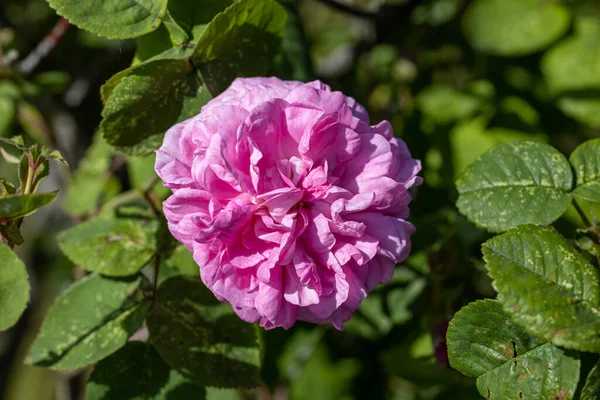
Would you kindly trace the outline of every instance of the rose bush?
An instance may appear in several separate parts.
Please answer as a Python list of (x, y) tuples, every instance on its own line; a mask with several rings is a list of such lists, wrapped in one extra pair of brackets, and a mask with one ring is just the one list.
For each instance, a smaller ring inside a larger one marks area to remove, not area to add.
[(173, 194), (163, 204), (170, 232), (190, 250), (199, 266), (202, 280), (220, 300), (230, 302), (239, 316), (249, 322), (258, 322), (263, 328), (291, 327), (296, 320), (332, 324), (340, 330), (369, 291), (392, 278), (396, 263), (403, 261), (410, 252), (410, 235), (416, 230), (408, 221), (410, 196), (408, 189), (421, 183), (419, 161), (412, 159), (404, 141), (393, 137), (391, 125), (386, 121), (370, 126), (368, 112), (354, 100), (318, 81), (306, 83), (268, 78), (237, 78), (230, 87), (203, 107), (201, 113), (172, 127), (166, 134), (162, 147), (157, 151), (156, 171)]

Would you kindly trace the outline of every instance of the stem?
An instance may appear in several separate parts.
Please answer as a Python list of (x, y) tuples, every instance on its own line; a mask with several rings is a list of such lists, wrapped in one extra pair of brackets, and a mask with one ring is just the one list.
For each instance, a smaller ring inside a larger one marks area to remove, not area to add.
[(155, 299), (156, 297), (158, 283), (159, 273), (160, 263), (161, 261), (159, 255), (157, 254), (154, 259), (154, 278), (152, 294), (152, 299)]
[(32, 186), (33, 184), (35, 171), (34, 167), (30, 164), (28, 168), (27, 178), (25, 188), (24, 186), (23, 194), (27, 194), (31, 193)]
[(151, 208), (153, 212), (156, 216), (160, 216), (162, 213), (158, 206), (156, 204), (151, 194), (152, 189), (159, 180), (159, 176), (155, 176), (143, 185), (141, 192), (144, 198)]
[(47, 56), (50, 51), (56, 46), (67, 30), (70, 26), (70, 24), (65, 18), (61, 18), (52, 29), (26, 58), (20, 63), (19, 68), (23, 74), (28, 74), (32, 72), (43, 58)]
[(589, 220), (577, 202), (578, 201), (574, 199), (573, 204), (576, 210), (580, 216), (584, 224), (587, 227), (588, 231), (592, 233), (595, 237), (597, 243), (600, 244), (600, 230), (597, 229)]

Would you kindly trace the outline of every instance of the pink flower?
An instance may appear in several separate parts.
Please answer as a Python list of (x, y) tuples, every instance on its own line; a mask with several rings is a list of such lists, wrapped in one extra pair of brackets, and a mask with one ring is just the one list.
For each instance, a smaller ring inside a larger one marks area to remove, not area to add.
[(393, 274), (395, 264), (406, 259), (410, 250), (410, 235), (416, 230), (407, 220), (411, 196), (406, 189), (421, 183), (419, 161), (412, 159), (404, 142), (393, 137), (391, 125), (386, 121), (370, 127), (366, 110), (354, 100), (318, 81), (305, 83), (268, 78), (236, 79), (227, 90), (204, 106), (200, 114), (174, 126), (166, 133), (162, 147), (157, 152), (156, 171), (173, 193), (163, 204), (171, 233), (190, 250), (199, 266), (201, 278), (219, 300), (230, 302), (239, 316), (249, 322), (258, 322), (267, 329), (277, 327), (290, 328), (296, 320), (332, 324), (340, 330), (365, 297), (377, 284), (389, 282)]

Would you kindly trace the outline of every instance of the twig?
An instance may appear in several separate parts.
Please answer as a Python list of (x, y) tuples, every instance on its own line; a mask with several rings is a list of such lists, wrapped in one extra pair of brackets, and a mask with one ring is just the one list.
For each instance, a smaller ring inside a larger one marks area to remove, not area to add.
[(155, 200), (152, 195), (152, 189), (157, 182), (159, 181), (159, 177), (155, 175), (155, 176), (146, 183), (144, 185), (142, 188), (142, 195), (151, 208), (156, 217), (162, 215), (162, 212), (156, 204)]
[(584, 224), (587, 227), (588, 231), (592, 233), (595, 237), (599, 245), (600, 243), (600, 230), (597, 229), (590, 221), (587, 217), (585, 213), (581, 208), (577, 202), (578, 201), (574, 199), (573, 204), (576, 210), (580, 216)]
[(54, 26), (51, 31), (47, 34), (19, 65), (19, 70), (24, 74), (29, 74), (35, 69), (41, 60), (45, 57), (53, 50), (70, 26), (71, 25), (65, 18), (61, 18)]

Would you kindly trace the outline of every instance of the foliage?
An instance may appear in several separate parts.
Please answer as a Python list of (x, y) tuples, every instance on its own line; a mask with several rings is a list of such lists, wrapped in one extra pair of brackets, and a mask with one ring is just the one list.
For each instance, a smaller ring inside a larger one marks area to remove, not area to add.
[[(336, 2), (315, 0), (146, 0), (7, 0), (0, 2), (0, 331), (0, 384), (6, 399), (48, 399), (68, 387), (90, 399), (239, 399), (244, 398), (341, 399), (600, 399), (600, 40), (600, 6), (591, 0), (404, 0)], [(198, 113), (205, 103), (223, 91), (236, 77), (260, 75), (307, 81), (318, 78), (366, 106), (373, 124), (386, 119), (423, 165), (424, 184), (413, 193), (410, 221), (416, 226), (411, 255), (403, 265), (398, 265), (391, 282), (373, 290), (341, 333), (330, 327), (300, 323), (289, 330), (266, 331), (241, 321), (227, 303), (220, 302), (203, 284), (190, 251), (171, 236), (160, 205), (169, 195), (154, 173), (154, 154), (168, 128)], [(56, 47), (30, 70), (25, 56), (61, 18), (74, 25), (62, 37), (53, 29)], [(30, 365), (69, 373), (50, 374)]]

